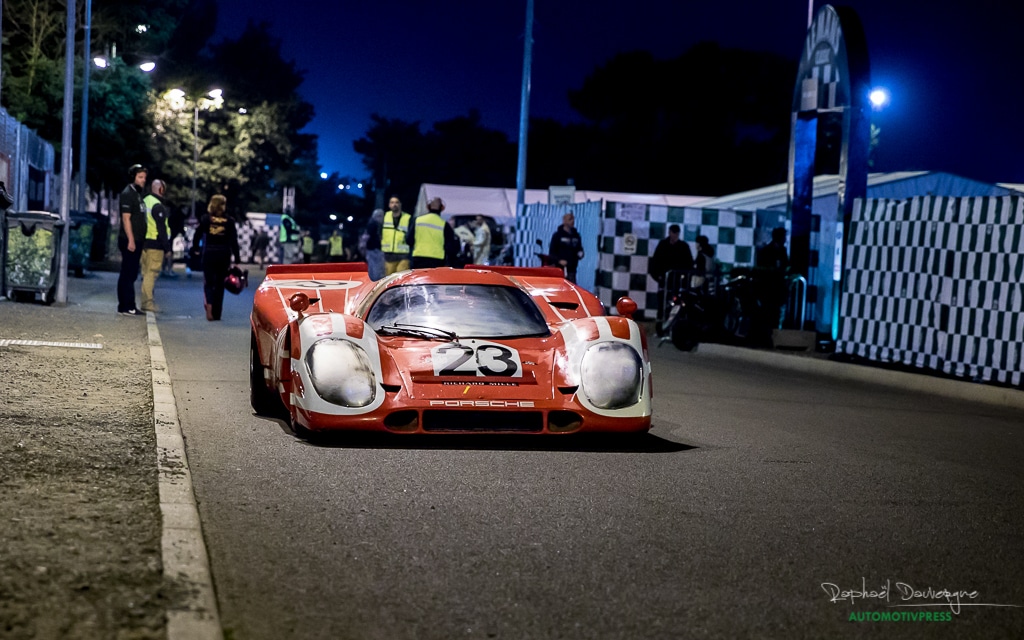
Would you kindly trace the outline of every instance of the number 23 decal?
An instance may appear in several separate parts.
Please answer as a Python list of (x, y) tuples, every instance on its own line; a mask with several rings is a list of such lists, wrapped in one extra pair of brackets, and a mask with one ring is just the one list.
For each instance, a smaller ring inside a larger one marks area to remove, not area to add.
[(446, 344), (435, 347), (431, 353), (435, 376), (491, 376), (522, 377), (522, 366), (518, 352), (503, 345), (492, 343), (478, 343), (474, 346), (466, 344)]

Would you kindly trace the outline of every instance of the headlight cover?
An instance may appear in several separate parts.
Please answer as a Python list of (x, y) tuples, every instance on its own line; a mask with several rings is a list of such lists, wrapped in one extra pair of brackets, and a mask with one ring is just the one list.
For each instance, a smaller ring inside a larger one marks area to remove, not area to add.
[(312, 384), (317, 394), (325, 400), (337, 405), (355, 408), (364, 407), (372, 403), (375, 397), (377, 384), (369, 358), (362, 348), (348, 340), (332, 339), (324, 339), (317, 342), (308, 350), (305, 360)]
[(639, 403), (642, 387), (642, 375), (643, 365), (639, 355), (630, 345), (619, 342), (601, 342), (591, 345), (584, 354), (581, 365), (581, 379), (583, 393), (594, 406), (603, 409), (619, 409)]

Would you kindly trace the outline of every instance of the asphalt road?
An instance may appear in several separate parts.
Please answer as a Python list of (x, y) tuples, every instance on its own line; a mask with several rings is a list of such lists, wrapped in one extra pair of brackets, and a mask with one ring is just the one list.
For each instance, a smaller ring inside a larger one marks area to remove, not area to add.
[[(640, 444), (601, 440), (458, 437), (341, 439), (317, 445), (296, 439), (282, 423), (253, 417), (248, 404), (247, 369), (251, 291), (228, 297), (223, 322), (207, 322), (202, 313), (201, 279), (158, 281), (158, 318), (205, 532), (225, 636), (236, 640), (298, 638), (628, 638), (1017, 637), (1024, 626), (1024, 475), (1021, 412), (677, 351), (669, 345), (652, 350), (655, 385), (654, 429)], [(939, 591), (962, 592), (962, 606), (915, 606), (947, 601)], [(830, 584), (840, 591), (867, 589), (869, 597), (831, 597)], [(917, 620), (871, 621), (884, 615), (915, 616)], [(919, 592), (904, 599), (904, 584)]]

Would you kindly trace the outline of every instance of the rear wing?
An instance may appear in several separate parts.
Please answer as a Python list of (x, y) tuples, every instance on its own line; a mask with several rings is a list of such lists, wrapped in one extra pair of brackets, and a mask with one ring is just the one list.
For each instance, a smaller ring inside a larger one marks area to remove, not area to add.
[(363, 262), (347, 262), (343, 263), (287, 264), (276, 264), (268, 265), (266, 269), (266, 275), (311, 274), (364, 272), (368, 271), (367, 263)]
[(560, 278), (564, 278), (564, 272), (561, 268), (545, 266), (546, 267), (523, 267), (503, 265), (483, 265), (471, 264), (464, 267), (466, 269), (473, 269), (491, 271), (503, 275), (512, 276)]

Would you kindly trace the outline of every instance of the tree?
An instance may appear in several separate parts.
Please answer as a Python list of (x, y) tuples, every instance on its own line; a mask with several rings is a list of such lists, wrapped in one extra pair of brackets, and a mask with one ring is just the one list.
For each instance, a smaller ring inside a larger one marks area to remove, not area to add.
[[(773, 55), (718, 47), (715, 43), (701, 43), (675, 59), (660, 62), (644, 51), (618, 55), (588, 77), (580, 89), (569, 92), (570, 105), (590, 122), (605, 165), (615, 165), (615, 176), (597, 176), (631, 190), (649, 192), (720, 194), (785, 180), (792, 84), (797, 63)], [(651, 87), (671, 87), (678, 89), (651, 91)], [(581, 173), (580, 179), (589, 184), (589, 175)]]
[(446, 183), (473, 186), (490, 186), (507, 184), (516, 174), (516, 146), (509, 141), (506, 134), (481, 126), (479, 111), (471, 110), (468, 115), (437, 122), (425, 133), (421, 132), (419, 122), (410, 123), (395, 119), (388, 119), (376, 114), (371, 115), (371, 126), (364, 137), (354, 142), (353, 149), (363, 156), (364, 165), (371, 173), (378, 206), (383, 206), (389, 196), (398, 194), (403, 203), (411, 203), (416, 196), (422, 183)]
[[(228, 196), (230, 209), (238, 215), (255, 210), (281, 210), (281, 190), (286, 186), (296, 187), (299, 224), (310, 224), (318, 215), (306, 207), (318, 186), (315, 136), (300, 132), (313, 119), (313, 107), (297, 94), (304, 74), (281, 56), (280, 42), (269, 34), (267, 23), (249, 23), (240, 38), (213, 45), (207, 53), (199, 52), (190, 64), (181, 59), (173, 72), (187, 100), (175, 106), (166, 99), (167, 92), (152, 94), (149, 112), (155, 131), (148, 144), (149, 153), (170, 181), (169, 198), (181, 202), (190, 201), (194, 146), (198, 144), (199, 158), (196, 164), (197, 201), (204, 202), (216, 192)], [(223, 97), (215, 109), (206, 109), (212, 102), (202, 97), (213, 87), (223, 90)], [(200, 104), (198, 129), (195, 125), (195, 104)]]

